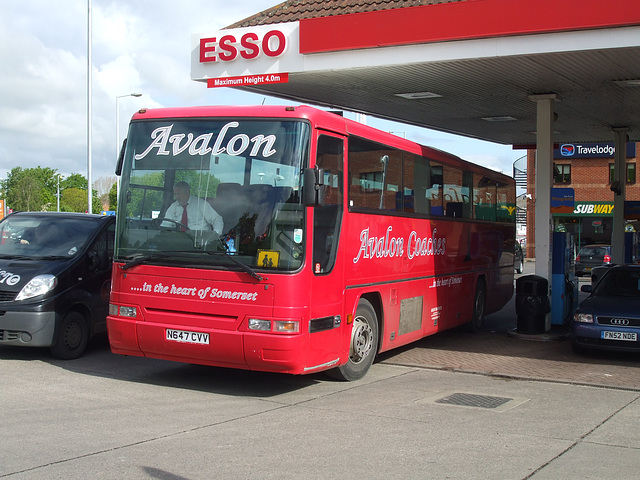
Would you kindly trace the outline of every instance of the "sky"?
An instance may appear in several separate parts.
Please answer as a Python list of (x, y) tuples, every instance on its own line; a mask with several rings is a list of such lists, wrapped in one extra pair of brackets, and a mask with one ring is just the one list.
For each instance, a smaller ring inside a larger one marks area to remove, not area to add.
[[(240, 104), (244, 105), (289, 103), (276, 98), (225, 88), (208, 89), (205, 84), (190, 80), (191, 34), (214, 33), (231, 24), (278, 4), (283, 0), (183, 0), (179, 2), (166, 0), (91, 0), (91, 57), (92, 61), (91, 108), (91, 182), (113, 177), (118, 147), (126, 135), (128, 121), (134, 112), (141, 108)], [(12, 168), (49, 167), (66, 177), (74, 172), (87, 177), (87, 106), (88, 0), (0, 0), (0, 167), (0, 179), (5, 179)], [(513, 162), (526, 153), (508, 146), (476, 140), (382, 120), (368, 115), (366, 124), (457, 155), (465, 159), (511, 175)], [(132, 93), (142, 93), (140, 97), (126, 96)]]

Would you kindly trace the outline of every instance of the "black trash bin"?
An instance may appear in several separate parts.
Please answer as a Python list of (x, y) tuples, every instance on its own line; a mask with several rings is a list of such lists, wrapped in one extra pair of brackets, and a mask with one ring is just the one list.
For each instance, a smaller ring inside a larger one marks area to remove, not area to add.
[(545, 315), (551, 311), (548, 295), (548, 280), (540, 276), (534, 275), (522, 276), (516, 280), (516, 294), (515, 305), (517, 317), (517, 332), (525, 334), (537, 334), (545, 332)]

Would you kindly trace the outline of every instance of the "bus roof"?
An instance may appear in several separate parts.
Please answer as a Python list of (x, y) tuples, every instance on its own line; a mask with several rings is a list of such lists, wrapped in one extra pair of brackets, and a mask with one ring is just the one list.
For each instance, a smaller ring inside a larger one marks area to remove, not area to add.
[(404, 150), (455, 166), (487, 175), (505, 182), (512, 181), (512, 177), (499, 172), (462, 159), (457, 156), (432, 147), (425, 146), (401, 137), (343, 117), (339, 113), (328, 111), (305, 105), (297, 106), (278, 106), (266, 105), (234, 106), (210, 106), (180, 107), (149, 109), (141, 109), (133, 115), (132, 121), (138, 121), (160, 119), (228, 117), (279, 118), (306, 119), (316, 128), (340, 134), (357, 136), (365, 138), (396, 148)]

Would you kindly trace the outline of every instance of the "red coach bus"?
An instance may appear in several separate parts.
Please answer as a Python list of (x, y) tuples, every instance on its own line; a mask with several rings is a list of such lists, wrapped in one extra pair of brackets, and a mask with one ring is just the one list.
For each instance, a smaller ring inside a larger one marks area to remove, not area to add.
[(215, 366), (301, 374), (327, 370), (335, 377), (353, 381), (366, 373), (377, 354), (468, 322), (475, 330), (482, 326), (485, 314), (500, 310), (513, 294), (515, 219), (515, 186), (512, 178), (441, 152), (312, 107), (234, 106), (141, 110), (134, 115), (118, 166), (121, 179), (108, 332), (112, 352)]

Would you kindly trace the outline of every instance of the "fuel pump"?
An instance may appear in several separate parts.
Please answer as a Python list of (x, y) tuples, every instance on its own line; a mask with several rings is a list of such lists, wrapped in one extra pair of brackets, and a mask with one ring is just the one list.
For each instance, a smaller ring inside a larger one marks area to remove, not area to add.
[(576, 280), (574, 268), (574, 240), (571, 234), (563, 232), (553, 232), (552, 266), (551, 316), (551, 327), (567, 325), (578, 305), (578, 283)]

